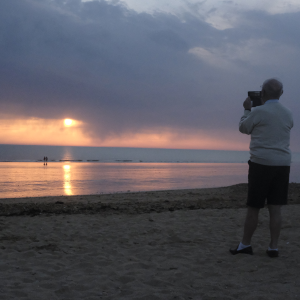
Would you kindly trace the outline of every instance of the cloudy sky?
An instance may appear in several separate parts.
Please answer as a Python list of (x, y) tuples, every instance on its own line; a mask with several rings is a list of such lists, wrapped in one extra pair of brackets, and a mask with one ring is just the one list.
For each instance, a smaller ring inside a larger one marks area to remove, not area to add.
[[(249, 90), (259, 90), (264, 80), (275, 76), (283, 81), (284, 93), (280, 101), (293, 111), (295, 123), (291, 138), (291, 149), (300, 152), (299, 115), (300, 41), (299, 37), (300, 19), (300, 2), (296, 0), (279, 1), (273, 0), (248, 1), (240, 0), (227, 1), (167, 0), (84, 1), (76, 0), (0, 0), (0, 144), (37, 144), (60, 145), (105, 146), (248, 150), (249, 137), (238, 132), (238, 122), (243, 113), (242, 104)], [(74, 120), (71, 124), (64, 123), (64, 119)]]

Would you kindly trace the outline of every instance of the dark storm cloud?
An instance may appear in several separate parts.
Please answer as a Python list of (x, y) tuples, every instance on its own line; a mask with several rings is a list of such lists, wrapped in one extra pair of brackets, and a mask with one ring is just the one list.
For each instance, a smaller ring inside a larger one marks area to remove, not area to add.
[[(220, 128), (236, 133), (238, 120), (242, 112), (241, 103), (248, 89), (258, 88), (265, 78), (284, 74), (283, 83), (299, 75), (299, 70), (289, 59), (298, 58), (299, 42), (295, 37), (300, 14), (278, 15), (274, 16), (250, 11), (240, 17), (240, 24), (234, 28), (221, 31), (189, 14), (184, 14), (179, 18), (173, 15), (161, 13), (152, 14), (137, 13), (116, 0), (113, 4), (105, 1), (82, 2), (78, 0), (56, 1), (44, 0), (0, 1), (0, 45), (1, 49), (0, 64), (0, 108), (3, 113), (15, 113), (27, 117), (58, 118), (71, 117), (88, 123), (87, 131), (93, 136), (135, 132), (145, 129), (170, 128), (193, 131), (199, 129), (214, 130)], [(280, 56), (281, 49), (290, 51), (289, 57)], [(298, 106), (292, 100), (289, 105), (298, 110)], [(291, 85), (289, 95), (295, 92), (295, 86)], [(275, 57), (269, 59), (268, 51)]]
[(157, 31), (153, 33), (150, 34), (150, 38), (154, 41), (160, 45), (168, 47), (175, 50), (175, 49), (185, 51), (189, 50), (187, 42), (174, 32), (170, 30), (165, 30), (163, 31)]

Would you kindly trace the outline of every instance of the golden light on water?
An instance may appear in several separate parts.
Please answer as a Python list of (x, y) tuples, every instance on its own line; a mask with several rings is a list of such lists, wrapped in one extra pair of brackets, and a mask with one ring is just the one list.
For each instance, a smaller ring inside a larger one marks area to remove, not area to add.
[(66, 195), (70, 195), (74, 194), (72, 193), (71, 178), (71, 174), (70, 169), (71, 169), (70, 165), (63, 165), (64, 173), (64, 191)]
[(73, 120), (71, 119), (64, 119), (64, 125), (67, 126), (71, 126), (73, 122)]

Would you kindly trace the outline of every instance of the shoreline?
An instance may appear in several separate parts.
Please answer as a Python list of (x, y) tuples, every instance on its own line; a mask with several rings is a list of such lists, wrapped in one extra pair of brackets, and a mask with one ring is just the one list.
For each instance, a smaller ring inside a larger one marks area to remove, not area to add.
[[(50, 214), (137, 214), (154, 212), (158, 213), (168, 211), (207, 209), (246, 208), (247, 184), (243, 183), (226, 187), (193, 189), (156, 191), (117, 193), (108, 194), (92, 195), (60, 196), (38, 197), (14, 198), (6, 198), (0, 199), (0, 216), (13, 216)], [(289, 188), (288, 204), (300, 204), (300, 183), (290, 183)]]

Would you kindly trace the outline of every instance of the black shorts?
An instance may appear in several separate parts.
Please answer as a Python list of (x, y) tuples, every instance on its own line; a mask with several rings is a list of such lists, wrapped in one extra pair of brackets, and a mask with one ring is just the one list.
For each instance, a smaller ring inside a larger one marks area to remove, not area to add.
[(271, 166), (263, 165), (252, 162), (249, 159), (248, 164), (249, 164), (248, 185), (248, 192), (247, 205), (251, 207), (259, 208), (263, 208), (265, 204), (265, 199), (267, 199), (267, 204), (274, 205), (283, 205), (287, 204), (289, 182), (290, 166)]

